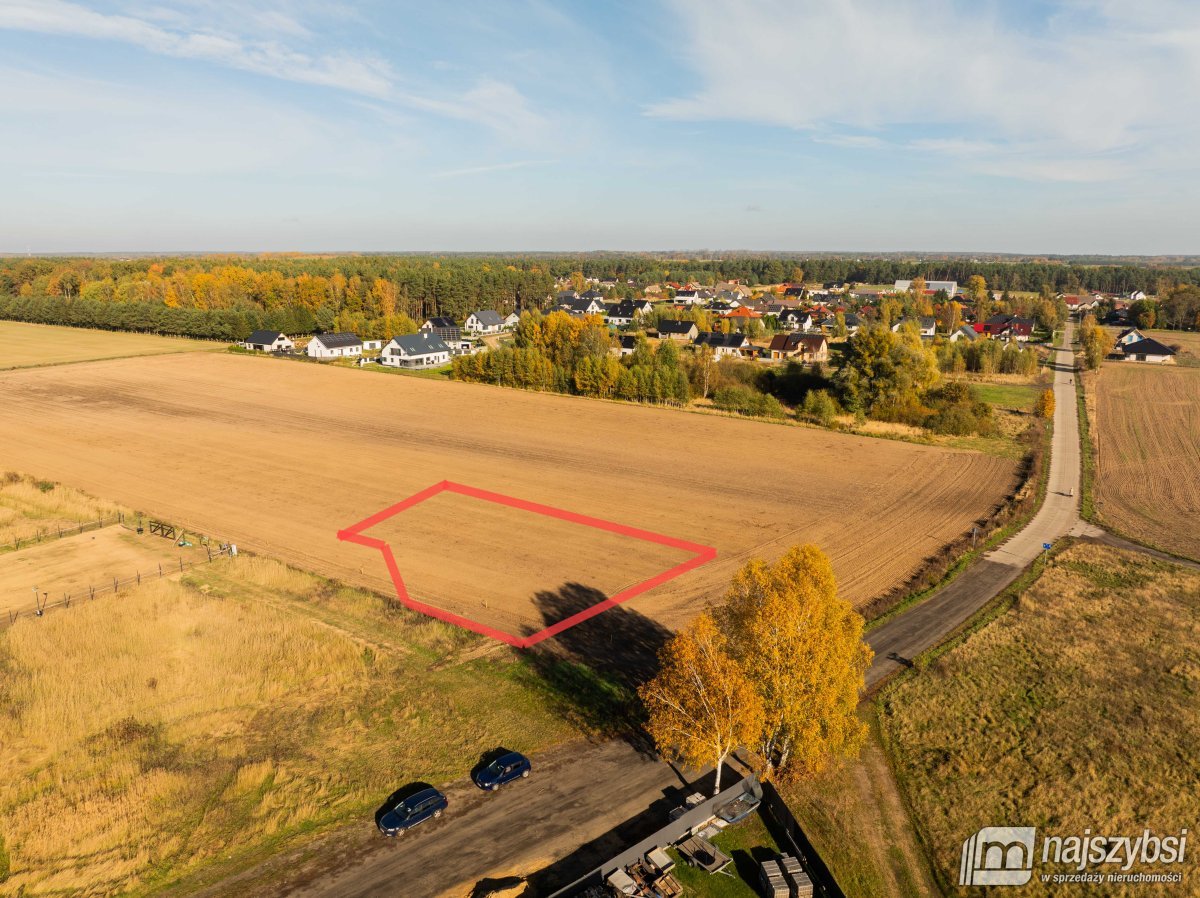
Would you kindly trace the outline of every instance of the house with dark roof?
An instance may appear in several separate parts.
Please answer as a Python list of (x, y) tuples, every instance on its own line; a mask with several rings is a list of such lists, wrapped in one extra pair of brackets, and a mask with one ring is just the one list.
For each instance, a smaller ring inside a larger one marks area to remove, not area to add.
[(385, 366), (405, 368), (424, 368), (441, 366), (449, 363), (451, 356), (451, 348), (431, 330), (423, 330), (415, 334), (395, 336), (384, 348), (380, 361)]
[(588, 315), (601, 315), (604, 311), (604, 304), (600, 299), (586, 296), (586, 295), (560, 305), (560, 309), (574, 316), (580, 317)]
[(638, 343), (639, 335), (635, 334), (622, 334), (617, 336), (617, 341), (614, 350), (617, 355), (621, 357), (631, 355), (636, 350)]
[[(852, 313), (843, 313), (843, 319), (846, 329), (847, 335), (854, 335), (858, 333), (862, 325), (862, 320), (859, 315)], [(821, 327), (832, 333), (837, 327), (836, 313), (825, 318), (820, 323)]]
[(1131, 327), (1122, 331), (1116, 339), (1116, 345), (1119, 347), (1123, 345), (1138, 342), (1147, 338), (1137, 327)]
[(1115, 352), (1120, 354), (1120, 358), (1124, 361), (1139, 362), (1158, 364), (1174, 364), (1176, 352), (1164, 344), (1152, 338), (1145, 338), (1138, 340), (1117, 344)]
[(905, 325), (911, 322), (916, 324), (919, 333), (922, 338), (932, 338), (936, 332), (936, 319), (931, 316), (921, 316), (917, 317), (907, 316), (893, 324), (891, 330), (894, 332), (899, 332), (903, 329)]
[(698, 335), (693, 342), (696, 347), (707, 347), (711, 348), (716, 359), (727, 357), (740, 357), (744, 355), (750, 355), (757, 356), (759, 350), (749, 344), (745, 335), (736, 331), (728, 334), (717, 332), (705, 332)]
[(699, 330), (695, 322), (665, 319), (658, 321), (657, 332), (659, 339), (667, 339), (688, 342), (693, 341), (699, 336)]
[(645, 300), (623, 300), (616, 303), (605, 303), (605, 310), (606, 317), (609, 324), (619, 327), (631, 325), (637, 316), (646, 314), (653, 310), (653, 305)]
[(354, 333), (342, 332), (344, 333), (325, 333), (314, 336), (309, 342), (306, 348), (306, 355), (311, 358), (320, 359), (327, 359), (345, 357), (356, 357), (361, 355), (363, 350), (363, 341)]
[(991, 337), (1006, 340), (1020, 342), (1027, 342), (1031, 337), (1035, 323), (1033, 319), (1001, 314), (992, 316), (983, 322), (981, 332)]
[(504, 318), (497, 312), (493, 310), (482, 310), (471, 313), (464, 322), (464, 331), (475, 334), (495, 334), (504, 329)]
[(811, 312), (794, 308), (788, 308), (775, 312), (780, 328), (787, 330), (809, 330), (813, 328), (815, 323)]
[(246, 348), (257, 351), (280, 353), (291, 353), (295, 347), (293, 341), (281, 332), (270, 330), (256, 330), (240, 344)]
[(453, 318), (445, 317), (433, 317), (424, 322), (419, 331), (431, 333), (446, 343), (457, 342), (462, 339), (462, 330)]
[(954, 343), (961, 341), (965, 341), (968, 343), (976, 342), (979, 338), (979, 333), (972, 327), (968, 325), (962, 325), (950, 334), (948, 337), (949, 342)]
[(828, 342), (822, 334), (780, 333), (773, 337), (767, 349), (769, 358), (773, 360), (796, 359), (805, 362), (827, 362), (829, 358)]

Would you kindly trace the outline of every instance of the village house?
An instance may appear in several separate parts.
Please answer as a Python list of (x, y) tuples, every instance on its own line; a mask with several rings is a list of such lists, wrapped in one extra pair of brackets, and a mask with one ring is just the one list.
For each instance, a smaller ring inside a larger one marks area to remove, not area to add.
[(510, 330), (516, 327), (519, 323), (520, 319), (520, 315), (519, 311), (513, 311), (503, 318), (503, 328), (506, 330)]
[[(862, 325), (862, 320), (859, 315), (852, 313), (843, 313), (843, 319), (845, 326), (847, 335), (852, 336), (858, 333)], [(824, 318), (820, 323), (821, 327), (832, 333), (837, 327), (837, 320), (836, 314)]]
[(1174, 364), (1176, 351), (1151, 337), (1127, 342), (1118, 342), (1115, 352), (1125, 361), (1150, 363), (1155, 364)]
[(444, 342), (453, 342), (461, 340), (461, 329), (453, 319), (448, 317), (436, 317), (428, 319), (421, 327), (419, 331), (432, 333)]
[(922, 316), (918, 317), (904, 317), (891, 326), (892, 332), (900, 332), (907, 323), (915, 323), (922, 338), (932, 338), (936, 332), (936, 318), (929, 316)]
[(415, 334), (396, 336), (384, 348), (380, 362), (386, 366), (405, 368), (422, 368), (442, 366), (450, 362), (451, 348), (433, 332), (426, 330)]
[(796, 359), (805, 362), (827, 362), (829, 358), (828, 342), (824, 336), (819, 334), (781, 333), (773, 337), (768, 347), (769, 358), (773, 360)]
[(948, 337), (949, 342), (954, 343), (961, 341), (965, 341), (969, 343), (975, 342), (979, 339), (979, 335), (974, 328), (968, 325), (962, 325), (950, 334)]
[(269, 330), (255, 330), (241, 345), (246, 348), (257, 351), (280, 353), (291, 353), (295, 347), (293, 341), (281, 332)]
[[(958, 285), (957, 281), (941, 280), (926, 281), (924, 295), (931, 295), (935, 294), (939, 291), (943, 291), (950, 297), (954, 297), (958, 292)], [(896, 280), (894, 284), (894, 292), (906, 292), (910, 290), (912, 282), (911, 280)]]
[(1033, 319), (1007, 315), (996, 315), (989, 318), (981, 325), (975, 326), (978, 331), (994, 338), (1019, 342), (1026, 342), (1030, 339), (1035, 323)]
[(383, 339), (364, 339), (362, 342), (362, 349), (363, 353), (374, 352), (380, 352), (385, 342)]
[(617, 340), (613, 350), (615, 354), (621, 357), (631, 355), (636, 350), (638, 343), (639, 335), (633, 334), (622, 334), (617, 336)]
[(307, 357), (318, 359), (325, 359), (360, 356), (363, 351), (363, 342), (356, 334), (343, 332), (318, 334), (309, 341), (306, 350)]
[(560, 306), (560, 309), (576, 317), (582, 317), (588, 315), (602, 315), (604, 311), (604, 304), (599, 298), (582, 296)]
[(699, 334), (699, 330), (695, 322), (665, 319), (658, 322), (657, 333), (659, 339), (666, 339), (685, 342), (690, 342), (695, 340)]
[(1068, 313), (1075, 314), (1081, 314), (1087, 311), (1094, 311), (1099, 305), (1100, 300), (1096, 297), (1091, 295), (1077, 295), (1059, 294), (1059, 298), (1061, 298), (1068, 309)]
[(727, 357), (740, 357), (748, 354), (757, 356), (758, 349), (749, 345), (744, 334), (735, 332), (730, 334), (705, 332), (698, 334), (693, 343), (697, 347), (707, 346), (712, 349), (715, 358), (719, 359)]
[(785, 330), (811, 330), (814, 326), (814, 320), (812, 315), (809, 311), (791, 308), (785, 308), (775, 313), (777, 318), (779, 327)]
[(605, 303), (606, 316), (609, 324), (619, 327), (631, 325), (638, 315), (645, 315), (653, 310), (653, 305), (645, 300), (623, 300), (616, 303)]
[(504, 327), (504, 319), (495, 310), (483, 310), (471, 313), (464, 322), (464, 328), (467, 332), (479, 335), (492, 334), (498, 334)]

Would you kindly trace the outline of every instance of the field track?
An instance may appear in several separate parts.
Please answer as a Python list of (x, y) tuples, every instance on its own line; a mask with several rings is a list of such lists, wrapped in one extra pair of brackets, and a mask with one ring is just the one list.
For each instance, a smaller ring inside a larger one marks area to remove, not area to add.
[(1094, 382), (1096, 407), (1095, 427), (1098, 450), (1096, 478), (1096, 504), (1101, 517), (1126, 534), (1172, 552), (1200, 560), (1200, 416), (1200, 369), (1122, 364), (1106, 364)]
[[(668, 410), (222, 354), (194, 353), (0, 373), (0, 456), (5, 466), (35, 472), (327, 576), (390, 593), (391, 583), (376, 551), (337, 541), (336, 531), (444, 479), (707, 545), (719, 550), (717, 560), (635, 600), (629, 606), (675, 626), (723, 591), (733, 570), (755, 552), (773, 556), (795, 542), (815, 542), (831, 555), (844, 594), (858, 604), (886, 591), (989, 510), (1013, 486), (1014, 464), (986, 455)], [(660, 563), (678, 563), (668, 550), (531, 518), (524, 512), (433, 500), (414, 517), (396, 516), (395, 527), (423, 524), (420, 533), (393, 533), (398, 563), (413, 594), (510, 632), (540, 628), (594, 593), (563, 586), (570, 581), (607, 595), (635, 582)]]

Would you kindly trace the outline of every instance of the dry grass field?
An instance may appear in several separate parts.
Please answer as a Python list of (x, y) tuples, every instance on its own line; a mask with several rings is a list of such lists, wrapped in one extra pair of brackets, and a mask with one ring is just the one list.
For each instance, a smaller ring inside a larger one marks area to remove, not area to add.
[[(336, 540), (336, 531), (444, 479), (718, 548), (717, 560), (631, 602), (630, 606), (672, 625), (694, 614), (699, 602), (724, 589), (732, 572), (752, 554), (772, 555), (797, 542), (815, 542), (831, 555), (844, 595), (860, 604), (904, 581), (923, 561), (990, 511), (1013, 485), (1015, 464), (1002, 458), (808, 429), (458, 383), (445, 383), (226, 354), (199, 353), (0, 373), (0, 459), (137, 507), (193, 529), (349, 583), (385, 592), (393, 587), (377, 551)], [(402, 573), (441, 606), (501, 628), (540, 628), (576, 599), (634, 582), (652, 561), (637, 542), (615, 543), (597, 531), (544, 532), (535, 516), (512, 509), (502, 512), (435, 502), (421, 510), (429, 530), (407, 550), (403, 539), (394, 548)], [(544, 571), (522, 569), (533, 554), (549, 561)]]
[[(1020, 598), (1015, 608), (884, 693), (885, 724), (897, 757), (898, 772), (947, 894), (968, 894), (956, 885), (962, 842), (982, 826), (1031, 825), (1048, 834), (1139, 836), (1147, 826), (1161, 835), (1178, 835), (1181, 828), (1194, 828), (1200, 809), (1196, 765), (1200, 752), (1200, 572), (1097, 545), (1079, 544), (1059, 555)], [(1189, 849), (1186, 863), (1169, 868), (1183, 873), (1183, 885), (1042, 884), (1037, 873), (1072, 872), (1074, 866), (1035, 866), (1035, 876), (1020, 894), (1134, 896), (1193, 894), (1200, 868)], [(1164, 872), (1167, 868), (1134, 864), (1133, 870)]]
[(1098, 376), (1087, 380), (1093, 434), (1096, 442), (1095, 507), (1101, 519), (1130, 537), (1187, 557), (1200, 558), (1200, 441), (1200, 369), (1111, 363), (1105, 365)]
[(1176, 359), (1177, 364), (1193, 367), (1200, 366), (1200, 332), (1193, 332), (1173, 330), (1151, 329), (1143, 332), (1148, 336), (1170, 347), (1179, 347), (1180, 352)]
[(483, 752), (501, 744), (530, 753), (574, 736), (523, 663), (507, 652), (479, 654), (480, 637), (415, 614), (389, 612), (370, 594), (337, 586), (265, 559), (244, 556), (198, 567), (179, 582), (162, 580), (39, 619), (25, 619), (0, 634), (0, 792), (0, 895), (95, 896), (184, 893), (309, 835), (350, 820), (366, 821), (391, 791), (414, 779), (440, 783), (463, 777)]
[(224, 349), (224, 344), (184, 338), (122, 332), (63, 327), (0, 320), (0, 344), (6, 347), (0, 362), (0, 369), (8, 369), (96, 360), (205, 350), (211, 351)]
[(87, 597), (89, 586), (110, 587), (114, 578), (123, 581), (141, 574), (148, 578), (179, 571), (178, 562), (182, 558), (186, 564), (208, 558), (205, 550), (199, 547), (177, 547), (173, 541), (145, 533), (140, 535), (118, 524), (103, 528), (37, 544), (3, 556), (0, 566), (0, 618), (4, 618), (9, 611), (30, 609), (34, 606), (33, 587), (48, 595), (48, 602), (58, 602), (67, 594), (74, 600)]
[(9, 471), (0, 476), (0, 552), (16, 547), (18, 542), (35, 541), (86, 522), (113, 518), (119, 513), (130, 513), (129, 509), (89, 495), (77, 489)]

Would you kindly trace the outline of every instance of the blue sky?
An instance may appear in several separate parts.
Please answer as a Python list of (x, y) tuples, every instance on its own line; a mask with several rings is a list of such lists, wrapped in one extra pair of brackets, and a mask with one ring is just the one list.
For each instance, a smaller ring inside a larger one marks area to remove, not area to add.
[(228, 250), (510, 250), (635, 249), (920, 250), (1137, 253), (1200, 253), (1200, 4), (1190, 0), (678, 0), (597, 3), (508, 0), (444, 3), (187, 0), (0, 0), (0, 252)]

